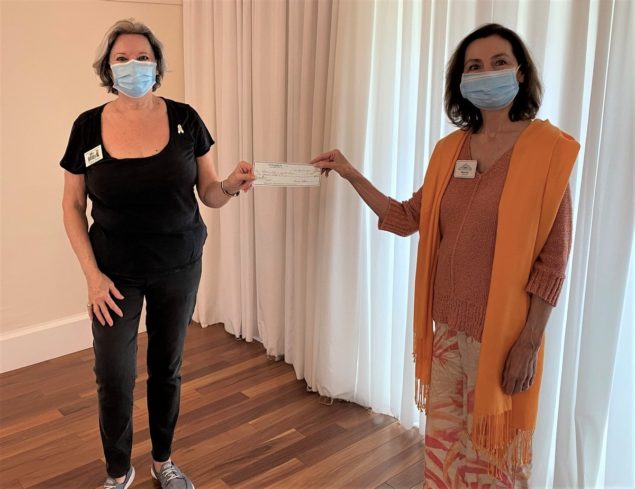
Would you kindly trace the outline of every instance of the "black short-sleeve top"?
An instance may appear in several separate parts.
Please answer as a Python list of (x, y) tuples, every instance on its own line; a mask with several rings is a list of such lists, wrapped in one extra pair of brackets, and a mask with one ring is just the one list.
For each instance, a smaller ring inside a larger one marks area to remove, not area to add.
[(200, 258), (207, 232), (200, 215), (194, 189), (197, 178), (197, 158), (207, 153), (214, 142), (205, 125), (195, 110), (188, 105), (163, 98), (166, 104), (169, 124), (169, 143), (158, 153), (148, 157), (119, 159), (111, 157), (102, 142), (101, 117), (105, 105), (84, 112), (74, 122), (66, 151), (60, 163), (63, 168), (74, 174), (84, 174), (87, 193), (92, 203), (92, 224), (89, 231), (90, 240), (100, 270), (107, 274), (127, 276), (141, 276), (172, 271), (187, 266)]

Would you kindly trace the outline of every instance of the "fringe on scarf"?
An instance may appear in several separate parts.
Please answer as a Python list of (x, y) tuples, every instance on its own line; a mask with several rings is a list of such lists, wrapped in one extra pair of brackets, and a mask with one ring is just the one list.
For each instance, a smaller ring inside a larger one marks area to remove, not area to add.
[(511, 410), (500, 414), (474, 417), (471, 437), (475, 448), (483, 453), (488, 461), (488, 474), (498, 477), (503, 473), (515, 474), (520, 467), (531, 463), (533, 432), (511, 428)]
[(415, 379), (415, 400), (418, 410), (421, 412), (425, 411), (427, 414), (427, 407), (429, 392), (429, 384), (425, 383), (420, 379)]

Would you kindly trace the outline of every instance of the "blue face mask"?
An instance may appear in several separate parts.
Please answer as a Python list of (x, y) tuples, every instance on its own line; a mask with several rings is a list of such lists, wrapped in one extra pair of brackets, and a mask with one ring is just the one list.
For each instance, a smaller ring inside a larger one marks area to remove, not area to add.
[(513, 101), (519, 90), (519, 84), (516, 76), (517, 68), (511, 69), (473, 73), (463, 73), (460, 88), (462, 96), (468, 100), (475, 106), (480, 109), (489, 110), (496, 110), (505, 107)]
[(113, 75), (114, 83), (114, 88), (129, 97), (136, 98), (142, 97), (150, 91), (156, 82), (156, 63), (154, 62), (131, 60), (125, 63), (118, 63), (110, 65)]

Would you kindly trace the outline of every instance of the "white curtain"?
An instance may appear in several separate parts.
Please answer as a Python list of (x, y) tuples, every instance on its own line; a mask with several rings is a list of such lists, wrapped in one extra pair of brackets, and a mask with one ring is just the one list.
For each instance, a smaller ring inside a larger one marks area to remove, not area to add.
[[(216, 153), (220, 174), (225, 176), (239, 160), (306, 161), (323, 146), (331, 46), (332, 7), (331, 2), (201, 1), (184, 3), (186, 98), (200, 112), (217, 142)], [(222, 322), (228, 331), (249, 341), (259, 338), (272, 356), (283, 356), (295, 366), (299, 377), (304, 376), (305, 365), (311, 355), (315, 309), (316, 263), (321, 213), (320, 191), (316, 189), (284, 189), (260, 188), (229, 203), (221, 212), (203, 211), (209, 234), (204, 257), (204, 272), (195, 317), (204, 325)]]
[[(630, 487), (635, 485), (633, 402), (633, 298), (635, 293), (633, 123), (635, 5), (629, 0), (372, 1), (184, 0), (184, 27), (186, 98), (201, 114), (217, 140), (216, 153), (220, 175), (226, 175), (239, 159), (303, 161), (322, 151), (336, 146), (385, 193), (404, 200), (420, 186), (434, 142), (451, 130), (442, 107), (445, 63), (459, 40), (481, 23), (496, 21), (516, 30), (527, 42), (541, 71), (546, 93), (540, 115), (577, 137), (583, 146), (571, 181), (575, 206), (575, 239), (566, 286), (548, 327), (546, 370), (536, 436), (532, 487)], [(412, 294), (417, 237), (404, 239), (376, 231), (376, 219), (346, 183), (333, 174), (317, 189), (257, 189), (234, 200), (220, 211), (204, 211), (209, 232), (204, 261), (204, 272), (195, 319), (205, 325), (221, 322), (236, 337), (261, 341), (269, 355), (284, 357), (311, 388), (327, 396), (346, 399), (398, 417), (405, 426), (423, 426), (424, 420), (414, 408), (411, 345)]]

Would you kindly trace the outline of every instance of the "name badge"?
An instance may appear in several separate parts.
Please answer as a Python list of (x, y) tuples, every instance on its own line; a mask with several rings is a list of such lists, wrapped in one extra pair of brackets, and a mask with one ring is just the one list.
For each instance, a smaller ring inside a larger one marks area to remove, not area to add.
[(87, 167), (103, 159), (103, 154), (101, 145), (99, 145), (94, 148), (84, 153), (85, 163)]
[(477, 165), (477, 160), (457, 160), (455, 167), (454, 174), (454, 178), (475, 178)]

